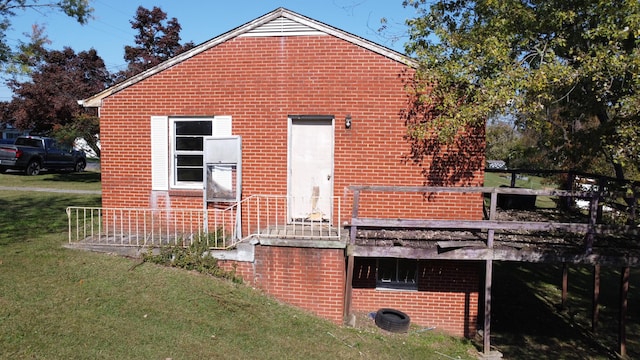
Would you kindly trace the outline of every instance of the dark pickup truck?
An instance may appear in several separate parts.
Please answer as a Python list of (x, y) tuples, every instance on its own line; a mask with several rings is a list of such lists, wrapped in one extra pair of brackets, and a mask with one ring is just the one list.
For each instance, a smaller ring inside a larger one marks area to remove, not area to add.
[(86, 166), (86, 157), (84, 152), (75, 150), (72, 147), (60, 144), (53, 138), (33, 136), (17, 137), (13, 145), (0, 144), (0, 174), (9, 169), (24, 171), (28, 175), (38, 175), (42, 169), (53, 170), (69, 170), (79, 172), (83, 171)]

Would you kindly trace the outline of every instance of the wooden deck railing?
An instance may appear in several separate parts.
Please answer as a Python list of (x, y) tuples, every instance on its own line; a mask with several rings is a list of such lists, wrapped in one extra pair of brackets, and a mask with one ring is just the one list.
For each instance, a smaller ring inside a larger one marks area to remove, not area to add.
[[(601, 223), (603, 204), (610, 204), (620, 195), (600, 189), (595, 191), (544, 190), (502, 187), (430, 187), (380, 186), (352, 186), (348, 188), (353, 192), (353, 201), (350, 238), (351, 244), (355, 244), (358, 228), (467, 230), (476, 231), (487, 231), (486, 246), (492, 246), (495, 231), (563, 232), (586, 235), (584, 246), (587, 253), (591, 251), (595, 236), (600, 235), (637, 235), (639, 229), (632, 224), (617, 225)], [(450, 193), (464, 193), (468, 194), (481, 193), (488, 201), (488, 210), (484, 219), (475, 220), (457, 219), (446, 220), (440, 219), (400, 219), (363, 217), (359, 215), (360, 200), (362, 195), (367, 192), (378, 193), (421, 193), (425, 194)], [(558, 205), (556, 212), (570, 211), (564, 207), (569, 202), (564, 200), (584, 199), (588, 200), (589, 205), (580, 221), (576, 221), (575, 217), (569, 221), (550, 220), (545, 218), (527, 221), (508, 219), (497, 219), (499, 198), (504, 196), (513, 197), (517, 203), (518, 197), (548, 197), (555, 198)], [(634, 214), (626, 216), (630, 219), (635, 219)], [(635, 211), (635, 207), (631, 206), (628, 208)], [(617, 211), (611, 207), (611, 211)]]
[[(628, 289), (629, 266), (640, 266), (637, 218), (637, 184), (631, 185), (631, 193), (618, 191), (616, 186), (607, 186), (606, 181), (599, 181), (595, 186), (588, 187), (589, 191), (577, 191), (573, 184), (566, 190), (537, 190), (503, 187), (494, 188), (484, 187), (432, 187), (354, 186), (349, 188), (353, 193), (353, 203), (347, 266), (344, 313), (345, 317), (351, 314), (354, 266), (354, 259), (359, 256), (378, 257), (409, 257), (471, 260), (485, 262), (484, 283), (484, 331), (483, 346), (485, 355), (491, 352), (491, 297), (493, 260), (506, 260), (527, 261), (534, 258), (538, 261), (592, 261), (598, 265), (608, 260), (612, 264), (625, 266), (626, 278), (623, 278), (623, 288)], [(369, 192), (378, 193), (423, 193), (427, 198), (429, 194), (448, 193), (484, 194), (486, 211), (483, 219), (423, 219), (401, 219), (364, 217), (360, 215), (360, 203), (362, 195)], [(467, 242), (451, 237), (451, 241), (437, 241), (437, 247), (427, 249), (413, 248), (403, 252), (395, 246), (379, 249), (366, 243), (360, 243), (359, 230), (368, 228), (381, 229), (444, 230), (453, 232), (468, 231), (483, 235)], [(553, 253), (555, 247), (565, 247), (569, 244), (550, 243), (546, 248), (520, 253), (520, 248), (507, 246), (499, 254), (494, 245), (495, 236), (506, 232), (578, 234), (582, 241), (583, 251), (579, 242), (571, 250)], [(543, 216), (533, 217), (529, 220), (515, 219), (501, 215), (498, 209), (500, 196), (527, 198), (545, 196), (556, 199), (555, 214), (565, 215), (551, 219)], [(623, 245), (613, 255), (599, 251), (609, 251), (609, 240), (621, 237), (627, 238), (613, 247)], [(586, 209), (574, 208), (575, 199), (589, 200)], [(594, 241), (606, 237), (605, 245), (596, 249), (599, 253), (594, 257)], [(607, 223), (602, 216), (605, 206), (609, 206), (611, 223)], [(621, 316), (620, 339), (624, 339), (624, 316)], [(626, 308), (626, 291), (622, 290), (621, 295), (623, 303), (622, 307)], [(634, 254), (624, 248), (625, 244), (635, 250)], [(457, 253), (448, 249), (461, 249)], [(478, 239), (484, 239), (485, 243), (481, 243)], [(568, 216), (575, 213), (581, 216)], [(625, 218), (622, 225), (620, 218)]]

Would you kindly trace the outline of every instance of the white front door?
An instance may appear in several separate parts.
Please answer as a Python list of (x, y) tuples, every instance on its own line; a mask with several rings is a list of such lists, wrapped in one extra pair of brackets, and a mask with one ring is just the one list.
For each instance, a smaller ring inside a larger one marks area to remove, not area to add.
[(333, 117), (321, 117), (305, 116), (301, 117), (290, 118), (289, 145), (289, 218), (294, 221), (300, 220), (311, 221), (330, 221), (331, 217), (333, 198)]

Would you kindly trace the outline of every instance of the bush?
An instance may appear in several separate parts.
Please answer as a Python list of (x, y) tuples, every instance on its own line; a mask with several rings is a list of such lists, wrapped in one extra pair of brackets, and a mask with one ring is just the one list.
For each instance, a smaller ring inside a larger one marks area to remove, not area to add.
[(216, 277), (230, 280), (235, 283), (242, 283), (242, 278), (237, 276), (235, 270), (227, 271), (218, 266), (217, 259), (207, 254), (209, 249), (207, 236), (198, 236), (189, 246), (175, 245), (163, 247), (158, 255), (150, 253), (145, 254), (143, 258), (144, 261), (171, 267), (182, 268), (188, 270), (194, 270), (204, 274), (211, 275)]

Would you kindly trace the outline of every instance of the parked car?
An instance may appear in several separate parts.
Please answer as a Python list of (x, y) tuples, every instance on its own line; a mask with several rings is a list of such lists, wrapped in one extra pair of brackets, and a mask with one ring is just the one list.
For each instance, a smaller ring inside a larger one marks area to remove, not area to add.
[(0, 174), (9, 169), (24, 171), (28, 175), (38, 175), (43, 169), (52, 170), (67, 170), (79, 172), (83, 171), (86, 166), (86, 157), (83, 151), (74, 150), (72, 147), (58, 143), (55, 139), (47, 137), (31, 136), (17, 137), (13, 145), (8, 145), (0, 144)]

